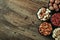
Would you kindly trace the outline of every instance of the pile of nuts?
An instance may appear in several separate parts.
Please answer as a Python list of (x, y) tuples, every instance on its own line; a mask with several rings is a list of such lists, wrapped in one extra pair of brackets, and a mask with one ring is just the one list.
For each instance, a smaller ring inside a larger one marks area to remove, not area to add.
[(56, 28), (53, 32), (53, 33), (52, 37), (56, 39), (54, 40), (60, 40), (60, 28)]
[[(52, 34), (52, 36), (55, 40), (60, 40), (60, 28), (59, 28), (60, 27), (60, 0), (49, 0), (49, 5), (48, 5), (48, 8), (45, 7), (42, 7), (41, 9), (39, 9), (38, 13), (37, 13), (38, 19), (44, 22), (40, 24), (39, 29), (38, 28), (39, 32), (41, 35), (44, 35), (44, 36), (49, 36), (50, 34)], [(49, 22), (47, 20), (49, 20)], [(53, 28), (55, 29), (53, 30)], [(55, 27), (55, 28), (54, 27)], [(53, 33), (53, 34), (52, 33)]]
[(49, 5), (49, 9), (52, 10), (59, 11), (60, 9), (60, 0), (50, 0)]
[(41, 10), (40, 8), (37, 14), (38, 15), (38, 19), (45, 21), (50, 18), (49, 12), (50, 14), (51, 11), (50, 10), (45, 8), (46, 7), (42, 7)]
[(44, 22), (39, 26), (39, 30), (40, 34), (41, 34), (45, 36), (50, 35), (52, 30), (52, 25), (50, 23)]

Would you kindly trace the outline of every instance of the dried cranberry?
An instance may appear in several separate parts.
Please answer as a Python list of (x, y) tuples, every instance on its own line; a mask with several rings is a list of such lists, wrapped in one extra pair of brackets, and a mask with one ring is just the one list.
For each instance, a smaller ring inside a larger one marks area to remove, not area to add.
[(56, 26), (60, 26), (60, 13), (54, 13), (56, 14), (52, 15), (51, 20), (52, 24)]

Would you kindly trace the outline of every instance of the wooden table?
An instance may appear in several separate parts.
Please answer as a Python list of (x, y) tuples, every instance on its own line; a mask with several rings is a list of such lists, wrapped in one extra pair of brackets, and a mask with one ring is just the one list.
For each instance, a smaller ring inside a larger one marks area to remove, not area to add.
[(38, 29), (39, 26), (41, 22), (42, 21), (38, 20), (36, 16), (38, 16), (36, 14), (39, 8), (43, 7), (41, 6), (46, 6), (46, 8), (48, 4), (48, 0), (0, 0), (0, 40), (54, 40), (50, 37), (45, 37), (39, 34)]

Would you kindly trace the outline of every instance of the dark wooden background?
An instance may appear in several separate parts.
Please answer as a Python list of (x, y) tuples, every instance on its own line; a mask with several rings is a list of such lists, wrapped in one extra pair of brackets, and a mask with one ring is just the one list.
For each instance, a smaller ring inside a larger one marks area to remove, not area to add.
[(39, 34), (38, 30), (39, 24), (40, 26), (41, 21), (37, 19), (36, 14), (39, 8), (43, 7), (41, 6), (46, 6), (46, 8), (48, 4), (48, 0), (0, 0), (0, 40), (54, 40), (50, 37), (45, 37)]

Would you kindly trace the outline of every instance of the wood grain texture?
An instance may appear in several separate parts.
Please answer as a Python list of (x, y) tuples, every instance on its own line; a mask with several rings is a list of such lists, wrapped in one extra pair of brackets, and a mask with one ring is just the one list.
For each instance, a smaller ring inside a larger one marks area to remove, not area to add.
[(47, 5), (48, 1), (49, 0), (45, 1), (47, 0), (0, 0), (0, 40), (54, 40), (49, 36), (50, 37), (45, 37), (39, 34), (38, 32), (38, 28), (41, 22), (41, 21), (37, 19), (36, 14), (39, 8), (43, 7), (41, 6), (46, 6), (47, 8), (48, 3)]

